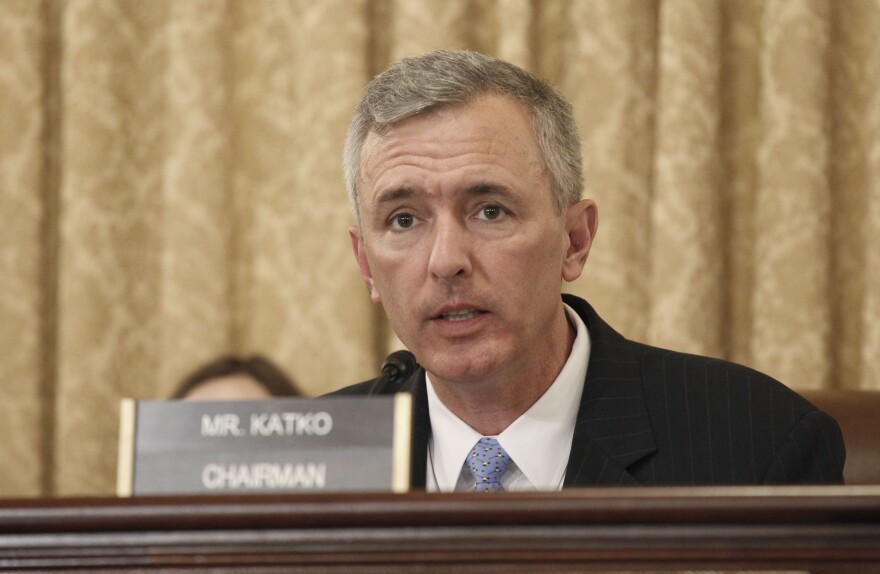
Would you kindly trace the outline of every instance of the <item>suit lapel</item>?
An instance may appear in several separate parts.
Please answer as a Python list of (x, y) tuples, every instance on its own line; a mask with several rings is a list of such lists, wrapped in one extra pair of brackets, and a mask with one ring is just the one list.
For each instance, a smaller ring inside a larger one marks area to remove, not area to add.
[(571, 452), (566, 470), (564, 487), (613, 485), (639, 485), (638, 481), (625, 469), (658, 449), (648, 415), (641, 378), (640, 366), (633, 351), (632, 344), (606, 324), (585, 301), (565, 294), (564, 299), (584, 320), (590, 333), (591, 349), (586, 379), (576, 422)]

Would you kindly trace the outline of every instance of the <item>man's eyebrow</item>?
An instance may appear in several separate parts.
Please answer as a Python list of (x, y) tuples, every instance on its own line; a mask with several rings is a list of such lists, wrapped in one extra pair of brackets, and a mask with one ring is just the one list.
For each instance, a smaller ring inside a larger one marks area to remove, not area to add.
[(493, 196), (512, 201), (516, 200), (517, 198), (516, 194), (509, 188), (505, 186), (493, 183), (482, 183), (470, 186), (464, 190), (464, 194), (477, 197), (484, 196)]
[(412, 188), (406, 187), (398, 187), (396, 188), (391, 188), (381, 191), (377, 196), (375, 200), (375, 205), (380, 206), (388, 203), (410, 198), (414, 196), (415, 192)]
[[(517, 200), (517, 196), (511, 189), (506, 186), (494, 183), (478, 183), (467, 187), (461, 190), (460, 195), (466, 196), (477, 197), (489, 196), (513, 202)], [(411, 187), (402, 186), (385, 189), (377, 194), (374, 204), (378, 207), (384, 205), (415, 197), (419, 193)]]

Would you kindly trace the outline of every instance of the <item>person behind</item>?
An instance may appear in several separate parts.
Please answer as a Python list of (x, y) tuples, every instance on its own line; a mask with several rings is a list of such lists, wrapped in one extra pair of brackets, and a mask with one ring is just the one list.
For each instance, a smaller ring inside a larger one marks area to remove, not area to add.
[(288, 376), (272, 362), (260, 356), (241, 358), (233, 356), (224, 356), (203, 365), (187, 376), (179, 385), (172, 398), (177, 399), (204, 401), (245, 400), (258, 400), (276, 397), (292, 397), (301, 395)]
[[(344, 152), (346, 184), (357, 223), (350, 231), (351, 246), (373, 302), (383, 305), (392, 329), (421, 365), (400, 387), (414, 394), (413, 485), (434, 491), (555, 490), (566, 487), (608, 485), (712, 485), (841, 482), (845, 451), (837, 422), (780, 383), (750, 368), (715, 359), (672, 352), (628, 340), (612, 329), (584, 299), (561, 293), (562, 283), (576, 280), (581, 274), (597, 232), (597, 205), (582, 197), (581, 150), (571, 106), (555, 89), (514, 65), (478, 53), (439, 51), (398, 62), (369, 83), (351, 122)], [(336, 394), (368, 394), (372, 380), (340, 390)]]

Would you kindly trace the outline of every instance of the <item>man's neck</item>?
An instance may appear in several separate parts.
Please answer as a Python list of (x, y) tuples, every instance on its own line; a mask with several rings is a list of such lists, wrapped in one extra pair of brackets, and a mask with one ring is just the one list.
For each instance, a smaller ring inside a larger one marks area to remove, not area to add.
[(529, 364), (515, 366), (484, 380), (464, 383), (444, 380), (430, 373), (432, 384), (438, 397), (447, 408), (476, 431), (486, 436), (497, 436), (532, 406), (554, 382), (568, 359), (577, 333), (568, 320), (567, 314), (564, 310), (556, 327), (560, 335), (553, 339), (559, 342), (540, 354)]

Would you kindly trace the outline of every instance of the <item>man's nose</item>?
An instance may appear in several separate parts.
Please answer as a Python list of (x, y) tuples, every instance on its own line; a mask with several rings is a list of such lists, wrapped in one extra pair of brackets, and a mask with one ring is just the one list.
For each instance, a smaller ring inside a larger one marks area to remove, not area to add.
[(443, 280), (451, 280), (461, 277), (469, 276), (472, 270), (471, 251), (473, 244), (465, 225), (451, 218), (438, 218), (434, 223), (432, 233), (432, 242), (429, 263), (429, 270), (433, 277)]

